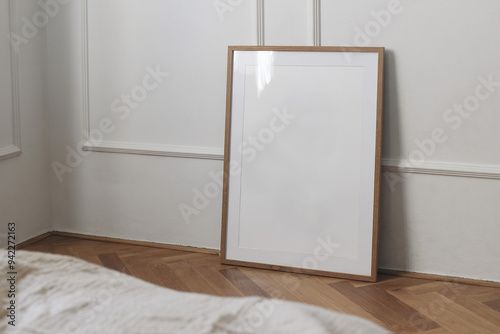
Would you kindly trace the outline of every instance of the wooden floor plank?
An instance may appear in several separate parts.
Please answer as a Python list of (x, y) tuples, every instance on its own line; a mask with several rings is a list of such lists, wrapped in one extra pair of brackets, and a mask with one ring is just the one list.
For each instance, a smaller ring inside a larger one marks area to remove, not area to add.
[(241, 271), (267, 293), (270, 297), (282, 299), (297, 302), (301, 301), (290, 291), (288, 287), (284, 287), (279, 283), (271, 277), (269, 271), (255, 269), (249, 268), (240, 268)]
[(366, 293), (380, 303), (398, 316), (402, 320), (400, 323), (400, 330), (415, 330), (415, 327), (411, 325), (413, 321), (421, 323), (429, 330), (436, 329), (440, 327), (439, 325), (416, 310), (384, 290), (380, 286), (375, 285), (371, 286), (366, 286), (359, 289)]
[(403, 316), (396, 313), (384, 304), (375, 290), (368, 290), (355, 287), (348, 282), (342, 282), (338, 283), (328, 284), (333, 288), (360, 306), (361, 306), (374, 317), (382, 322), (387, 327), (393, 330), (400, 329), (405, 320)]
[(383, 322), (375, 318), (362, 307), (358, 305), (337, 291), (330, 288), (328, 284), (324, 284), (318, 277), (312, 277), (308, 279), (300, 279), (295, 276), (291, 276), (287, 277), (283, 277), (281, 281), (285, 281), (286, 286), (290, 287), (293, 294), (297, 296), (301, 302), (307, 303), (340, 312), (354, 315), (362, 317), (378, 324), (384, 326)]
[(245, 295), (249, 296), (249, 295), (253, 296), (270, 297), (269, 295), (250, 279), (241, 271), (237, 268), (232, 268), (230, 269), (224, 269), (220, 270), (221, 274)]
[(167, 264), (160, 261), (156, 262), (147, 264), (148, 275), (148, 279), (155, 284), (179, 291), (190, 292), (191, 290), (182, 279), (177, 276)]
[(190, 290), (192, 292), (208, 294), (217, 295), (215, 289), (206, 281), (204, 277), (197, 272), (187, 263), (183, 261), (178, 261), (176, 262), (166, 262), (172, 271)]
[(287, 280), (285, 281), (276, 277), (275, 279), (279, 279), (279, 283), (283, 286), (288, 288), (291, 293), (297, 297), (299, 301), (305, 303), (331, 309), (335, 311), (342, 311), (335, 300), (327, 293), (318, 289), (314, 284), (308, 280), (299, 280), (296, 278), (294, 278), (295, 282)]
[(497, 299), (493, 300), (484, 302), (484, 304), (496, 311), (499, 312), (500, 312), (500, 299)]
[(221, 272), (214, 267), (209, 265), (201, 265), (192, 268), (206, 280), (213, 290), (215, 295), (223, 296), (236, 297), (240, 297), (245, 295), (229, 281), (226, 278)]
[[(405, 290), (394, 290), (389, 292), (412, 307), (416, 309), (427, 317), (453, 333), (461, 334), (493, 333), (500, 330), (499, 328), (479, 318), (473, 313), (469, 311), (440, 294), (436, 292), (431, 292), (424, 294), (414, 294)], [(426, 328), (424, 324), (419, 324), (421, 330)]]
[(122, 261), (120, 257), (115, 253), (105, 253), (103, 254), (99, 254), (98, 257), (101, 262), (105, 267), (130, 275), (130, 273), (126, 266)]
[[(446, 329), (441, 327), (439, 327), (439, 328), (431, 330), (427, 330), (423, 333), (428, 334), (455, 334)], [(414, 333), (418, 333), (420, 331), (415, 331), (417, 332), (413, 332)], [(412, 332), (406, 332), (408, 333), (412, 333)], [(401, 332), (400, 334), (402, 334)], [(406, 334), (405, 332), (404, 334)]]
[(475, 313), (478, 316), (495, 325), (500, 329), (500, 310), (496, 310), (481, 302), (471, 298), (465, 296), (461, 296), (453, 300), (454, 302), (470, 311)]

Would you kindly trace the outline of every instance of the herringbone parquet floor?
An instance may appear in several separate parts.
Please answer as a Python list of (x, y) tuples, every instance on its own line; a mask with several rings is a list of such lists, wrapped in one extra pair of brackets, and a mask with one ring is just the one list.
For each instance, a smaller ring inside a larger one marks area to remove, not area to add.
[(75, 256), (90, 262), (129, 274), (152, 283), (176, 290), (189, 291), (224, 296), (242, 296), (257, 295), (313, 304), (337, 311), (361, 316), (395, 332), (402, 333), (425, 333), (429, 334), (454, 333), (500, 333), (500, 288), (494, 288), (401, 277), (380, 276), (378, 283), (368, 283), (239, 267), (220, 265), (218, 256), (214, 255), (191, 252), (79, 239), (57, 236), (51, 236), (24, 248), (28, 250)]

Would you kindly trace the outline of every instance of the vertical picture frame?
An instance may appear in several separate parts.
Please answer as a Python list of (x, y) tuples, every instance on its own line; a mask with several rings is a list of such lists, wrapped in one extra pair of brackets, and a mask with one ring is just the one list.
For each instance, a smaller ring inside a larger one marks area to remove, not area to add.
[(221, 263), (227, 264), (368, 281), (376, 281), (377, 261), (383, 95), (384, 47), (303, 47), (229, 46), (228, 51), (228, 65), (221, 254)]

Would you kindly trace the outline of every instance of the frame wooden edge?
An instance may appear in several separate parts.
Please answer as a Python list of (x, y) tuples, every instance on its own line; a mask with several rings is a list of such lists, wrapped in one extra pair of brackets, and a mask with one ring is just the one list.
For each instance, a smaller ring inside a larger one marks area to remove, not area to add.
[(376, 139), (375, 164), (374, 187), (373, 221), (372, 246), (372, 258), (371, 277), (375, 283), (377, 279), (378, 269), (379, 226), (380, 208), (380, 189), (382, 150), (382, 143), (383, 107), (384, 85), (384, 72), (385, 48), (381, 47), (377, 49), (378, 55), (377, 91), (377, 110)]
[(233, 46), (228, 46), (228, 57), (226, 96), (225, 134), (224, 153), (223, 189), (222, 215), (221, 224), (221, 241), (220, 254), (221, 260), (226, 258), (227, 229), (229, 185), (230, 157), (231, 114), (232, 100), (232, 88), (233, 66), (233, 55), (235, 50)]
[(274, 265), (259, 263), (225, 259), (221, 259), (221, 264), (229, 265), (269, 270), (300, 274), (320, 276), (353, 280), (376, 283), (376, 279), (374, 280), (372, 276), (367, 276), (351, 274), (333, 272), (318, 270), (295, 267), (291, 267), (278, 265)]
[(342, 46), (246, 46), (243, 45), (239, 46), (228, 46), (230, 52), (235, 51), (305, 51), (328, 52), (370, 52), (379, 53), (385, 49), (382, 47), (364, 47)]
[[(264, 269), (330, 277), (341, 278), (372, 282), (376, 282), (378, 270), (378, 247), (380, 191), (381, 161), (382, 137), (383, 100), (384, 70), (384, 59), (385, 47), (360, 47), (294, 46), (228, 46), (228, 67), (227, 69), (225, 143), (223, 193), (221, 232), (221, 245), (220, 258), (222, 264), (234, 265)], [(234, 51), (304, 51), (327, 52), (372, 52), (378, 54), (377, 83), (377, 110), (375, 167), (374, 188), (373, 226), (372, 241), (372, 250), (371, 273), (369, 276), (357, 275), (291, 267), (249, 262), (234, 260), (226, 259), (227, 228), (227, 217), (229, 186), (231, 117), (232, 97), (233, 62)]]

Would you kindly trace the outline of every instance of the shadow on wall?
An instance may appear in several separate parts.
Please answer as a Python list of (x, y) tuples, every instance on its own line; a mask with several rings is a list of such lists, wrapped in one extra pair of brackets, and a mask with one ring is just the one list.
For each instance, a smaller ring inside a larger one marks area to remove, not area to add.
[[(400, 182), (404, 176), (398, 173), (382, 170), (381, 179), (380, 213), (379, 222), (379, 267), (387, 269), (408, 270), (408, 265), (409, 257), (407, 220), (405, 210), (405, 182)], [(398, 94), (397, 72), (394, 51), (385, 49), (385, 70), (383, 130), (383, 157), (398, 156), (401, 154), (401, 130), (400, 113), (402, 112)]]

